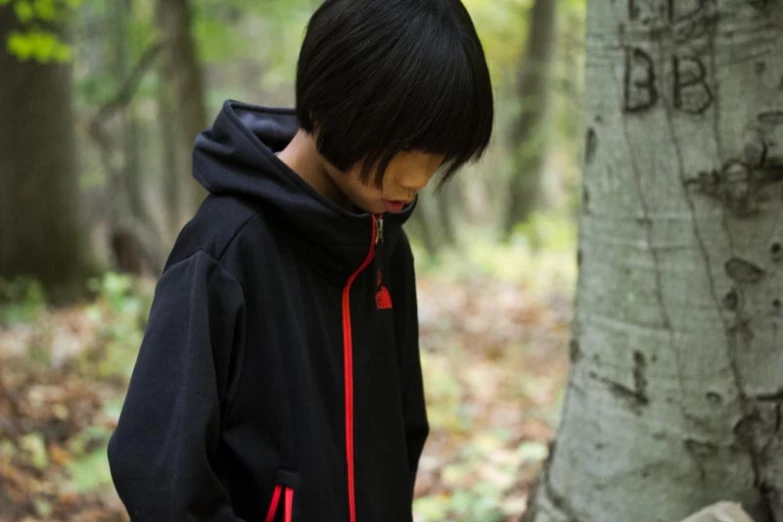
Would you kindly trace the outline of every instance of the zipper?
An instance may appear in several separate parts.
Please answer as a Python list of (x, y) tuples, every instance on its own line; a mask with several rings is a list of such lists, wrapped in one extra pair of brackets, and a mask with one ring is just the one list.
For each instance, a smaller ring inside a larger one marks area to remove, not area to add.
[(373, 217), (375, 224), (376, 233), (375, 238), (375, 245), (379, 246), (383, 243), (384, 239), (384, 235), (383, 234), (384, 230), (384, 226), (383, 215), (379, 215)]
[(349, 522), (356, 522), (355, 488), (354, 451), (354, 435), (353, 418), (354, 414), (353, 401), (354, 397), (353, 380), (353, 350), (351, 324), (350, 299), (350, 292), (352, 285), (361, 272), (365, 270), (374, 259), (376, 246), (382, 245), (383, 239), (383, 216), (372, 216), (372, 229), (370, 245), (367, 257), (355, 272), (349, 277), (343, 291), (342, 300), (343, 336), (344, 360), (345, 418), (346, 453), (349, 513)]

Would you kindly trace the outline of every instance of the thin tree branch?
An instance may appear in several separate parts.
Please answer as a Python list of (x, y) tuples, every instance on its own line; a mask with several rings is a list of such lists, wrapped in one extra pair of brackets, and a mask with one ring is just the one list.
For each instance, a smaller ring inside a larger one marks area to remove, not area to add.
[(98, 215), (110, 207), (116, 196), (117, 179), (122, 175), (121, 168), (112, 165), (111, 151), (113, 146), (112, 139), (104, 126), (106, 121), (118, 111), (128, 106), (131, 102), (143, 78), (153, 65), (157, 57), (163, 48), (162, 42), (156, 41), (148, 47), (139, 59), (118, 91), (110, 100), (100, 107), (89, 123), (89, 134), (98, 147), (102, 163), (107, 173), (106, 191), (102, 196), (92, 199), (97, 203), (89, 212), (89, 221), (94, 221)]
[(102, 106), (100, 108), (93, 121), (97, 119), (99, 120), (110, 116), (115, 112), (127, 106), (132, 100), (141, 81), (154, 63), (157, 57), (163, 48), (163, 43), (158, 40), (148, 47), (139, 59), (121, 87), (112, 99)]

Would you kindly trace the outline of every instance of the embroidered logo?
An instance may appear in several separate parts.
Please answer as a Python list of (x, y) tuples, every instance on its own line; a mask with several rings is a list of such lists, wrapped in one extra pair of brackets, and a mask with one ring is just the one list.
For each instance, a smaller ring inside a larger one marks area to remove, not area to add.
[(392, 302), (390, 293), (387, 288), (383, 284), (381, 268), (378, 268), (377, 275), (376, 307), (381, 310), (388, 309), (393, 309)]

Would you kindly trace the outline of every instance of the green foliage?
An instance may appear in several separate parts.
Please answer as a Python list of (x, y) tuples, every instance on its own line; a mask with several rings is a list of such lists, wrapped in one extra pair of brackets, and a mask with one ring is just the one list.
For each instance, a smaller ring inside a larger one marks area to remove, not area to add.
[(130, 276), (108, 272), (101, 279), (94, 279), (89, 282), (90, 289), (98, 295), (98, 299), (84, 310), (86, 315), (96, 327), (97, 334), (94, 346), (80, 355), (79, 362), (80, 370), (85, 374), (107, 378), (118, 376), (125, 377), (131, 373), (143, 335), (144, 324), (151, 305), (151, 297), (135, 290), (134, 281)]
[(109, 438), (111, 433), (106, 426), (88, 426), (69, 441), (68, 450), (75, 458), (68, 463), (67, 467), (74, 490), (79, 493), (83, 493), (95, 490), (101, 487), (112, 483), (110, 469), (106, 451)]
[(307, 21), (315, 7), (313, 3), (305, 0), (271, 1), (259, 2), (255, 0), (194, 0), (194, 10), (193, 33), (199, 46), (199, 55), (205, 63), (217, 63), (232, 59), (249, 59), (262, 62), (274, 68), (276, 74), (283, 74), (290, 82)]
[(96, 490), (102, 486), (107, 486), (112, 484), (111, 473), (105, 447), (101, 447), (85, 456), (71, 462), (67, 467), (71, 477), (71, 482), (76, 492), (80, 493), (84, 493)]
[(132, 295), (133, 284), (133, 280), (129, 275), (110, 272), (106, 272), (101, 278), (94, 278), (88, 281), (88, 288), (99, 296), (99, 302), (98, 307), (102, 303), (107, 305), (113, 314), (138, 314), (140, 307), (140, 302), (138, 298)]
[[(154, 0), (136, 0), (127, 6), (114, 0), (93, 0), (82, 5), (74, 22), (74, 33), (79, 34), (89, 33), (90, 38), (77, 38), (74, 43), (74, 61), (78, 66), (74, 75), (74, 81), (77, 104), (86, 104), (90, 112), (115, 97), (130, 73), (131, 69), (157, 39), (154, 15)], [(134, 100), (143, 101), (153, 99), (157, 93), (157, 70), (153, 66), (143, 77), (134, 94)], [(82, 180), (89, 188), (101, 185), (106, 181), (102, 174), (90, 171)]]
[(36, 469), (41, 470), (45, 469), (49, 464), (49, 460), (46, 448), (46, 444), (42, 435), (37, 432), (32, 432), (21, 437), (19, 441), (19, 447), (29, 455), (29, 461)]
[(24, 33), (12, 32), (9, 36), (7, 43), (9, 51), (23, 61), (32, 59), (41, 63), (57, 62), (62, 63), (70, 61), (72, 57), (72, 52), (71, 47), (61, 42), (55, 34), (43, 31), (32, 30)]
[(514, 81), (516, 77), (517, 64), (520, 59), (526, 37), (526, 28), (525, 19), (528, 10), (533, 4), (533, 0), (462, 0), (474, 22), (487, 58), (491, 76), (494, 84), (499, 85), (507, 84)]
[(249, 50), (244, 40), (243, 35), (221, 20), (199, 15), (194, 21), (192, 32), (199, 45), (199, 55), (203, 63), (218, 63), (227, 59), (248, 57), (246, 56), (254, 51)]
[(534, 212), (530, 219), (525, 223), (518, 226), (515, 231), (514, 241), (524, 244), (529, 248), (536, 251), (565, 252), (573, 252), (576, 247), (576, 228), (569, 216), (562, 213), (550, 212)]
[(23, 23), (31, 22), (36, 20), (47, 21), (60, 21), (67, 16), (70, 11), (78, 7), (82, 4), (83, 0), (0, 0), (0, 7), (5, 6), (12, 6), (19, 20)]
[(66, 22), (72, 11), (80, 5), (83, 0), (0, 0), (0, 6), (12, 6), (15, 15), (23, 27), (24, 31), (14, 31), (9, 34), (5, 43), (9, 52), (23, 61), (33, 60), (42, 63), (61, 63), (70, 61), (72, 57), (72, 48), (61, 40), (56, 31), (51, 30)]
[(47, 298), (44, 289), (40, 283), (30, 278), (20, 277), (9, 281), (0, 277), (0, 326), (8, 326), (13, 324), (31, 322), (35, 321), (46, 307)]
[(510, 244), (499, 244), (492, 228), (463, 225), (464, 236), (470, 238), (461, 251), (443, 251), (436, 262), (429, 261), (422, 247), (416, 243), (412, 244), (417, 272), (420, 276), (438, 280), (465, 283), (488, 277), (502, 280), (511, 283), (522, 283), (531, 288), (566, 291), (573, 286), (576, 275), (575, 251), (577, 230), (575, 224), (565, 215), (549, 213), (535, 214), (532, 220), (515, 231)]
[(80, 78), (76, 85), (78, 93), (84, 100), (96, 105), (100, 105), (115, 96), (117, 91), (117, 83), (116, 78), (106, 72), (96, 71), (95, 73), (83, 78)]
[(153, 16), (154, 8), (153, 2), (148, 1), (137, 1), (133, 3), (128, 22), (129, 53), (131, 61), (135, 61), (144, 52), (155, 38), (156, 34), (156, 29)]

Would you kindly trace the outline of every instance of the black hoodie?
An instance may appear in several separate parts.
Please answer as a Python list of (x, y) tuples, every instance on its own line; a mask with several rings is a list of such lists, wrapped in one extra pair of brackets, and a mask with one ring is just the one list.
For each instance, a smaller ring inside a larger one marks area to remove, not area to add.
[(193, 219), (182, 229), (157, 286), (149, 321), (116, 430), (111, 437), (108, 453), (114, 485), (134, 522), (269, 522), (410, 522), (412, 493), (418, 462), (428, 431), (421, 376), (413, 258), (402, 224), (412, 212), (412, 204), (400, 214), (377, 216), (347, 212), (316, 192), (274, 155), (288, 143), (298, 128), (293, 110), (267, 109), (227, 101), (212, 127), (197, 138), (193, 159), (195, 176), (210, 194)]

